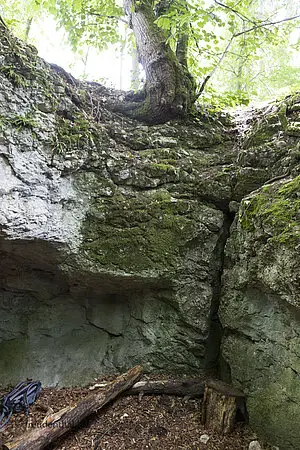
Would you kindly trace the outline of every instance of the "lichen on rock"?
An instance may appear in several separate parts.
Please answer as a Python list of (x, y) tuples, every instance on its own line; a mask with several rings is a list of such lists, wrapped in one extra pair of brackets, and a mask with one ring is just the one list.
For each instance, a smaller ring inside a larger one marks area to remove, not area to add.
[(253, 231), (257, 228), (261, 229), (267, 238), (269, 237), (272, 241), (284, 244), (290, 246), (294, 246), (299, 243), (300, 235), (300, 218), (299, 214), (300, 208), (300, 176), (299, 176), (287, 182), (269, 184), (262, 188), (259, 193), (255, 192), (251, 196), (243, 200), (239, 218), (242, 230)]
[(83, 384), (104, 373), (120, 371), (140, 362), (150, 371), (200, 374), (227, 368), (226, 375), (247, 393), (251, 424), (264, 436), (285, 448), (297, 448), (300, 438), (297, 422), (299, 411), (300, 338), (299, 331), (299, 193), (300, 153), (298, 128), (300, 99), (297, 93), (261, 109), (243, 112), (233, 120), (224, 122), (217, 116), (200, 114), (186, 122), (174, 121), (161, 125), (149, 126), (113, 112), (112, 103), (125, 95), (96, 83), (80, 82), (62, 69), (41, 60), (33, 49), (20, 42), (5, 29), (1, 29), (0, 42), (0, 264), (0, 341), (1, 345), (0, 382), (4, 384), (16, 382), (27, 377), (41, 379), (45, 385), (66, 385)]
[(245, 389), (248, 396), (247, 404), (251, 423), (266, 439), (287, 449), (297, 448), (300, 438), (299, 430), (295, 425), (299, 411), (296, 405), (300, 405), (299, 388), (300, 367), (299, 296), (299, 254), (300, 238), (299, 195), (299, 176), (293, 179), (279, 180), (265, 186), (244, 199), (226, 247), (227, 265), (223, 279), (223, 293), (219, 312), (221, 321), (225, 331), (222, 348), (222, 354), (230, 366), (233, 382)]

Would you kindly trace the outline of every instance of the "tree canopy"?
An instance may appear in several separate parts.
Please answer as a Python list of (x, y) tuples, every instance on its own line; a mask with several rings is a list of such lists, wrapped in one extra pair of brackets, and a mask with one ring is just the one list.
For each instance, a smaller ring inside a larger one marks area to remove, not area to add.
[[(247, 103), (253, 98), (262, 99), (274, 96), (281, 89), (284, 94), (284, 88), (290, 90), (299, 87), (296, 57), (299, 46), (299, 26), (300, 7), (285, 0), (125, 0), (123, 5), (117, 0), (3, 0), (0, 12), (6, 23), (26, 39), (30, 36), (31, 21), (37, 21), (43, 15), (53, 15), (59, 26), (66, 30), (70, 44), (75, 51), (92, 47), (102, 50), (113, 44), (118, 44), (129, 53), (133, 53), (136, 46), (139, 60), (145, 70), (147, 83), (142, 99), (153, 112), (159, 102), (162, 115), (173, 116), (190, 109), (197, 98), (224, 106)], [(142, 119), (150, 113), (136, 106), (134, 115)], [(129, 29), (124, 42), (124, 27)]]

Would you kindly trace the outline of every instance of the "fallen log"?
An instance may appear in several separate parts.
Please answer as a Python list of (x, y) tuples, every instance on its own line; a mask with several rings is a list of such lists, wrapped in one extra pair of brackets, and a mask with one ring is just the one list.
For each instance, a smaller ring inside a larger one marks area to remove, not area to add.
[(82, 400), (77, 404), (64, 408), (59, 412), (47, 418), (46, 422), (39, 428), (24, 434), (20, 437), (12, 441), (5, 443), (4, 450), (39, 450), (43, 449), (71, 430), (91, 414), (97, 412), (107, 404), (129, 388), (140, 378), (142, 371), (141, 366), (137, 366), (131, 369), (126, 373), (118, 377), (113, 381), (102, 391), (91, 394)]
[(194, 398), (202, 397), (204, 392), (204, 388), (205, 380), (198, 378), (196, 379), (174, 380), (156, 380), (140, 381), (134, 384), (125, 394), (132, 395), (136, 394), (141, 395), (171, 395), (187, 397)]

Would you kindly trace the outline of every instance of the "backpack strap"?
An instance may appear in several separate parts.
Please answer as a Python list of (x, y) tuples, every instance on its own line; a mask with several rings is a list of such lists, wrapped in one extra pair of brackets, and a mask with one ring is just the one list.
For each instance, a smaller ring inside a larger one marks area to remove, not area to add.
[[(22, 409), (25, 410), (26, 415), (28, 415), (28, 409), (31, 404), (33, 404), (40, 393), (42, 388), (40, 381), (30, 382), (20, 382), (10, 393), (3, 397), (2, 402), (2, 412), (0, 418), (0, 430), (7, 424), (11, 417), (14, 412), (20, 412)], [(2, 422), (6, 415), (7, 416), (6, 420), (2, 423)]]
[(2, 423), (3, 418), (4, 420), (5, 414), (3, 411), (0, 418), (0, 430), (3, 429), (3, 428), (9, 421), (13, 412), (14, 411), (10, 410), (8, 416), (4, 422)]

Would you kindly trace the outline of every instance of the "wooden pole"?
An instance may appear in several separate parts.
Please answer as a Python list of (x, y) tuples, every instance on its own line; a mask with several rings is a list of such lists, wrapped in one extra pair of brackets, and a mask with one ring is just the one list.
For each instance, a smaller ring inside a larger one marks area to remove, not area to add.
[(139, 379), (142, 373), (142, 368), (137, 366), (131, 369), (126, 373), (118, 377), (107, 386), (104, 391), (93, 393), (88, 396), (75, 405), (65, 408), (59, 412), (49, 417), (41, 427), (25, 434), (13, 441), (5, 443), (4, 450), (39, 450), (43, 449), (71, 430), (87, 417), (93, 413), (97, 412), (107, 404), (129, 388)]

